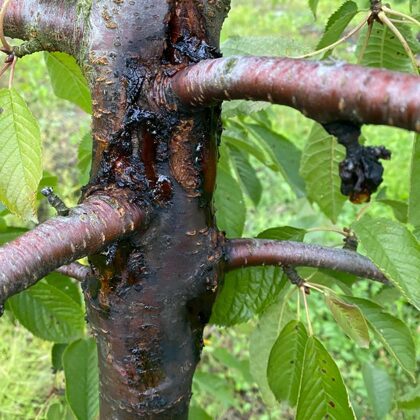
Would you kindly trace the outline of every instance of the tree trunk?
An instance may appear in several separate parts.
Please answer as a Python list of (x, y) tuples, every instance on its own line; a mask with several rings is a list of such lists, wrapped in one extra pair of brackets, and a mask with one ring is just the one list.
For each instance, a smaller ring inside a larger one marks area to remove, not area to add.
[(85, 197), (100, 191), (128, 194), (131, 201), (148, 210), (150, 216), (141, 232), (127, 240), (112, 244), (105, 253), (90, 257), (97, 278), (86, 281), (85, 294), (89, 320), (98, 342), (100, 377), (100, 411), (102, 419), (173, 418), (187, 418), (193, 374), (200, 357), (203, 329), (209, 318), (218, 283), (222, 238), (216, 230), (212, 202), (216, 174), (217, 148), (221, 125), (219, 106), (193, 111), (167, 98), (163, 99), (155, 88), (156, 80), (163, 86), (167, 77), (176, 71), (200, 60), (217, 56), (219, 31), (227, 9), (227, 2), (147, 0), (119, 2), (109, 1), (93, 1), (90, 24), (92, 44), (87, 50), (89, 63), (85, 68), (92, 86), (94, 110), (93, 127), (94, 157), (91, 181), (85, 190)]

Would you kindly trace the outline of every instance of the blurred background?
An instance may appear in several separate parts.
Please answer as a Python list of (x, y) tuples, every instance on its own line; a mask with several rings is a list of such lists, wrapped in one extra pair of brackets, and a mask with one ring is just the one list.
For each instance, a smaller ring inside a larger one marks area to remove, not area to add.
[[(293, 419), (293, 412), (277, 404), (271, 405), (264, 402), (251, 375), (249, 367), (249, 338), (255, 327), (257, 319), (230, 328), (208, 327), (205, 334), (205, 347), (193, 390), (193, 418), (236, 419)], [(43, 183), (52, 186), (71, 206), (77, 203), (81, 185), (87, 181), (87, 164), (89, 157), (89, 147), (79, 147), (82, 138), (89, 132), (90, 117), (76, 106), (54, 96), (42, 53), (38, 53), (18, 60), (14, 85), (24, 97), (41, 126), (45, 172)], [(52, 370), (51, 357), (52, 344), (36, 338), (7, 315), (0, 320), (0, 420), (29, 419), (44, 419), (51, 403), (63, 396), (63, 373)], [(307, 0), (232, 0), (232, 7), (222, 33), (222, 42), (234, 37), (271, 37), (282, 38), (290, 44), (291, 51), (308, 51), (314, 48), (321, 36), (329, 15), (338, 8), (342, 1), (334, 0), (319, 0), (317, 21), (307, 5)], [(322, 299), (314, 295), (309, 301), (314, 329), (338, 364), (359, 418), (374, 418), (366, 393), (361, 370), (362, 363), (371, 360), (383, 367), (394, 380), (397, 397), (416, 392), (409, 380), (376, 342), (374, 352), (359, 349), (342, 332), (333, 321)], [(250, 158), (262, 187), (261, 198), (257, 206), (245, 196), (247, 212), (244, 236), (253, 236), (267, 228), (287, 225), (305, 228), (332, 226), (315, 205), (311, 206), (306, 198), (297, 198), (280, 173), (271, 171)], [(396, 200), (406, 200), (408, 195), (409, 158), (414, 136), (402, 130), (379, 127), (366, 127), (363, 132), (369, 144), (385, 144), (393, 153), (392, 161), (385, 163), (385, 182), (387, 196)], [(304, 118), (299, 112), (278, 106), (272, 106), (258, 114), (258, 118), (269, 118), (272, 129), (285, 136), (302, 148), (310, 133), (312, 122)], [(418, 329), (418, 314), (402, 302), (391, 291), (380, 296), (381, 302), (407, 322), (413, 333)], [(333, 233), (313, 232), (306, 239), (330, 245), (339, 245), (342, 239)], [(354, 62), (357, 36), (338, 48), (334, 55)], [(336, 225), (343, 227), (354, 219), (360, 208), (348, 202)], [(395, 406), (389, 418), (420, 418), (420, 413), (415, 411), (402, 413)], [(391, 210), (383, 204), (376, 202), (368, 209), (375, 214), (390, 214)], [(359, 283), (360, 293), (370, 293), (377, 285)], [(407, 11), (409, 1), (394, 1), (392, 5), (403, 11)], [(45, 219), (50, 212), (42, 201), (39, 212), (40, 220)], [(227, 108), (224, 113), (227, 126), (229, 113)]]

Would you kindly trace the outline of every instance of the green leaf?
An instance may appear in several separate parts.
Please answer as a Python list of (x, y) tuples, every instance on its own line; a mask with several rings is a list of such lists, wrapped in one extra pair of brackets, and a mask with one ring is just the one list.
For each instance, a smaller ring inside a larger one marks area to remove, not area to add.
[[(414, 72), (413, 67), (410, 59), (407, 55), (401, 43), (391, 30), (386, 26), (374, 21), (370, 38), (363, 57), (360, 64), (371, 67), (380, 67), (403, 72)], [(405, 24), (394, 23), (409, 45), (414, 55), (419, 51), (419, 44), (415, 39), (409, 26)], [(362, 46), (364, 45), (367, 33), (367, 27), (361, 33), (355, 55), (359, 56)]]
[(70, 297), (76, 303), (81, 306), (83, 305), (83, 299), (80, 287), (80, 283), (73, 280), (61, 274), (57, 273), (51, 273), (45, 278), (48, 284), (57, 288)]
[(266, 405), (272, 407), (276, 405), (276, 399), (269, 386), (267, 378), (267, 370), (269, 357), (272, 347), (276, 341), (279, 334), (285, 324), (290, 320), (292, 316), (288, 307), (289, 287), (286, 287), (281, 293), (276, 303), (272, 305), (263, 313), (250, 338), (249, 347), (250, 371), (255, 381), (258, 385), (261, 395)]
[(19, 322), (35, 335), (45, 340), (61, 343), (69, 342), (84, 335), (85, 327), (84, 310), (66, 294), (55, 287), (44, 282), (40, 282), (30, 288), (9, 299), (10, 306), (15, 316)]
[(239, 132), (237, 137), (229, 136), (224, 134), (222, 138), (222, 143), (228, 144), (228, 147), (234, 147), (254, 157), (264, 165), (274, 170), (276, 169), (276, 165), (267, 155), (261, 147), (254, 142), (252, 138), (248, 138), (244, 139)]
[(51, 353), (51, 360), (53, 368), (55, 371), (59, 371), (63, 370), (62, 356), (68, 344), (66, 343), (55, 343), (52, 348)]
[(74, 420), (74, 417), (70, 409), (67, 404), (64, 405), (58, 402), (57, 403), (51, 404), (49, 408), (46, 416), (46, 420)]
[(316, 19), (317, 15), (317, 9), (319, 0), (308, 0), (308, 3), (311, 10), (313, 14), (315, 19)]
[(348, 336), (356, 342), (359, 347), (364, 348), (369, 348), (370, 340), (368, 326), (364, 317), (359, 308), (355, 305), (345, 302), (334, 295), (328, 294), (325, 298), (328, 306), (334, 318), (338, 324)]
[(219, 294), (213, 307), (212, 313), (211, 322), (215, 324), (228, 326), (244, 322), (250, 319), (254, 315), (262, 312), (275, 301), (281, 290), (287, 284), (283, 277), (283, 273), (280, 267), (257, 267), (255, 268), (245, 268), (232, 271), (226, 274), (223, 286)]
[[(220, 325), (232, 325), (247, 321), (255, 314), (260, 314), (275, 302), (281, 291), (287, 286), (288, 282), (283, 276), (283, 271), (278, 267), (250, 267), (232, 271), (227, 273), (223, 286), (217, 298), (213, 308), (211, 322)], [(258, 237), (267, 239), (286, 240), (294, 239), (299, 240), (303, 237), (302, 230), (296, 229), (287, 226), (283, 227), (270, 229), (261, 233)]]
[(306, 233), (306, 230), (289, 226), (284, 226), (280, 227), (276, 227), (267, 229), (260, 233), (257, 237), (259, 238), (276, 240), (291, 241), (299, 241), (299, 242), (303, 241)]
[(399, 221), (403, 223), (407, 223), (408, 219), (408, 206), (405, 202), (397, 200), (393, 200), (384, 198), (385, 199), (377, 199), (376, 201), (384, 204), (390, 207), (393, 211), (395, 218)]
[(251, 124), (246, 126), (261, 143), (277, 165), (277, 168), (282, 174), (291, 187), (295, 192), (298, 197), (305, 195), (305, 184), (299, 173), (299, 167), (301, 159), (301, 152), (292, 142), (282, 135), (262, 125)]
[[(328, 46), (339, 40), (342, 34), (352, 20), (356, 15), (358, 11), (358, 7), (356, 3), (352, 1), (346, 1), (332, 14), (328, 20), (324, 33), (315, 50), (318, 50)], [(325, 58), (331, 54), (331, 50), (326, 52), (323, 56)]]
[(45, 60), (53, 89), (56, 96), (69, 101), (77, 105), (87, 113), (92, 114), (92, 102), (89, 88), (86, 80), (81, 71), (81, 70), (76, 61), (72, 56), (61, 52), (55, 52), (51, 53), (45, 52)]
[(414, 226), (415, 230), (416, 237), (420, 240), (420, 176), (420, 135), (416, 134), (413, 148), (411, 164), (410, 187), (410, 191), (408, 207), (408, 221)]
[(98, 360), (96, 344), (94, 339), (90, 338), (88, 339), (82, 339), (75, 341), (68, 346), (63, 355), (63, 362), (66, 384), (66, 398), (73, 412), (78, 420), (95, 420), (99, 411), (99, 383)]
[(91, 167), (92, 155), (92, 138), (90, 133), (86, 133), (88, 134), (84, 135), (79, 145), (78, 152), (78, 160), (79, 178), (79, 182), (83, 185), (87, 184), (89, 180)]
[(334, 361), (320, 342), (314, 337), (309, 337), (306, 344), (304, 358), (296, 415), (296, 420), (319, 420), (327, 418), (334, 420), (339, 420), (356, 419), (350, 404), (348, 394), (339, 371)]
[(189, 409), (189, 412), (188, 419), (193, 420), (212, 420), (212, 417), (203, 409), (202, 408), (192, 404)]
[(345, 156), (344, 147), (338, 144), (334, 136), (329, 135), (320, 124), (315, 123), (302, 154), (300, 172), (306, 184), (306, 189), (309, 199), (318, 204), (322, 212), (335, 224), (346, 199), (340, 192), (341, 182), (338, 170), (339, 163), (343, 160)]
[(26, 219), (34, 217), (35, 213), (35, 204), (36, 190), (41, 179), (42, 173), (41, 138), (38, 124), (23, 99), (14, 89), (0, 89), (0, 200), (13, 212)]
[(225, 231), (228, 237), (241, 237), (245, 223), (246, 209), (240, 185), (238, 183), (225, 168), (219, 167), (217, 177), (217, 186), (214, 198), (215, 202), (217, 223), (220, 230)]
[(352, 224), (352, 228), (355, 232), (360, 242), (363, 246), (368, 256), (413, 305), (420, 309), (420, 245), (414, 237), (407, 229), (404, 225), (384, 218), (375, 219), (365, 216), (359, 221)]
[(207, 395), (212, 395), (219, 402), (225, 407), (234, 406), (235, 402), (233, 389), (229, 385), (225, 378), (222, 378), (214, 374), (205, 372), (199, 372), (201, 371), (195, 373), (194, 378), (194, 382), (200, 389), (203, 392)]
[(230, 145), (229, 149), (232, 163), (239, 180), (243, 187), (243, 189), (248, 195), (254, 203), (257, 206), (261, 198), (262, 192), (262, 187), (261, 183), (256, 174), (256, 171), (250, 163), (247, 155), (235, 147)]
[(267, 377), (269, 385), (276, 398), (279, 402), (285, 401), (289, 402), (291, 406), (295, 406), (297, 402), (302, 371), (305, 347), (308, 337), (305, 327), (301, 322), (295, 321), (291, 321), (283, 328), (270, 353), (267, 371)]
[(247, 360), (241, 360), (235, 355), (230, 351), (224, 348), (219, 348), (214, 349), (212, 354), (215, 358), (219, 362), (228, 368), (232, 369), (236, 371), (241, 374), (244, 380), (252, 385), (253, 380), (250, 371), (249, 364)]
[(369, 326), (383, 344), (385, 348), (396, 360), (405, 371), (415, 380), (416, 358), (416, 352), (414, 340), (407, 326), (399, 319), (388, 313), (379, 305), (371, 301), (364, 299), (347, 296), (344, 296), (345, 300), (358, 306), (367, 320)]
[(369, 401), (374, 413), (376, 419), (380, 420), (385, 418), (392, 408), (393, 401), (394, 385), (392, 380), (389, 376), (386, 371), (370, 364), (364, 364), (362, 369), (363, 377), (368, 395)]

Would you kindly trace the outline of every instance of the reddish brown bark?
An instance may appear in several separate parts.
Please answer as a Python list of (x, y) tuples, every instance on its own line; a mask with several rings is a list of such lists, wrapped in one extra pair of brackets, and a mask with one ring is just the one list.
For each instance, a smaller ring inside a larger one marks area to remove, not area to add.
[[(236, 62), (217, 59), (219, 34), (230, 0), (139, 0), (133, 1), (93, 0), (88, 22), (74, 15), (74, 2), (29, 1), (17, 1), (6, 17), (8, 34), (33, 41), (32, 45), (47, 49), (60, 48), (76, 55), (89, 81), (93, 100), (93, 125), (94, 155), (90, 183), (84, 190), (82, 206), (67, 218), (56, 218), (0, 250), (0, 262), (7, 295), (29, 285), (36, 278), (87, 254), (93, 271), (84, 286), (89, 321), (98, 344), (102, 419), (187, 418), (193, 373), (200, 357), (203, 329), (209, 318), (214, 298), (224, 270), (224, 248), (232, 268), (252, 263), (300, 263), (292, 252), (300, 252), (300, 261), (313, 266), (329, 266), (322, 253), (318, 260), (307, 245), (301, 245), (304, 253), (284, 243), (282, 255), (278, 245), (270, 244), (273, 255), (250, 256), (249, 243), (232, 241), (225, 248), (223, 235), (217, 231), (212, 202), (216, 176), (217, 146), (221, 132), (219, 101), (237, 96), (269, 100), (294, 106), (322, 122), (343, 118), (359, 122), (387, 123), (415, 129), (418, 122), (418, 94), (405, 91), (406, 99), (397, 99), (413, 81), (410, 77), (382, 71), (277, 59), (240, 59)], [(319, 249), (333, 259), (333, 266), (376, 278), (381, 276), (369, 262), (356, 254), (345, 254)], [(357, 79), (352, 81), (359, 89), (373, 86), (368, 76), (377, 75), (380, 83), (366, 93), (347, 86), (349, 75)], [(224, 71), (236, 77), (224, 85), (219, 77), (215, 87), (211, 87), (211, 77), (221, 75)], [(17, 274), (7, 261), (16, 251), (21, 271)], [(243, 60), (264, 66), (251, 74), (244, 69)], [(116, 197), (125, 210), (121, 213), (107, 203), (108, 197)], [(280, 86), (275, 74), (295, 70)], [(345, 90), (339, 90), (328, 75), (344, 82)], [(182, 101), (175, 100), (168, 90), (168, 80)], [(61, 37), (68, 36), (62, 45), (52, 31), (55, 25)], [(40, 32), (29, 32), (29, 24), (39, 25)], [(378, 86), (387, 94), (379, 104)], [(26, 280), (13, 281), (28, 268)], [(145, 208), (148, 214), (147, 225), (141, 225)], [(86, 23), (81, 34), (79, 22)], [(105, 253), (102, 246), (111, 242)], [(209, 78), (202, 70), (209, 69)]]
[(59, 273), (72, 278), (81, 282), (87, 281), (93, 274), (91, 268), (88, 266), (83, 265), (79, 263), (75, 262), (68, 265), (64, 265), (56, 270), (55, 271)]
[(298, 242), (257, 239), (233, 239), (226, 242), (225, 249), (226, 271), (243, 267), (267, 265), (286, 266), (303, 266), (330, 269), (350, 273), (360, 277), (373, 279), (384, 283), (388, 283), (387, 279), (369, 259), (355, 252), (343, 249), (337, 249)]
[[(39, 1), (17, 0), (11, 0), (8, 6), (4, 21), (4, 31), (6, 35), (13, 38), (18, 38), (28, 42), (14, 49), (16, 55), (20, 56), (37, 51), (61, 51), (76, 55), (80, 52), (80, 48), (83, 41), (84, 23), (83, 8), (77, 6), (77, 0), (47, 0)], [(5, 1), (0, 0), (0, 8)]]
[(123, 199), (119, 199), (108, 196), (92, 196), (81, 205), (71, 210), (70, 216), (64, 217), (57, 217), (49, 220), (11, 242), (0, 248), (0, 305), (7, 298), (23, 290), (36, 283), (41, 278), (63, 265), (90, 254), (100, 251), (108, 244), (121, 238), (137, 229), (144, 218), (144, 214), (138, 207), (128, 203)]
[(368, 68), (345, 64), (298, 60), (285, 58), (251, 57), (231, 57), (220, 59), (203, 61), (176, 74), (170, 81), (170, 87), (178, 98), (184, 103), (199, 107), (208, 106), (224, 100), (240, 99), (261, 100), (292, 107), (300, 111), (305, 115), (323, 124), (340, 120), (358, 123), (391, 125), (420, 132), (420, 88), (419, 77), (380, 69)]

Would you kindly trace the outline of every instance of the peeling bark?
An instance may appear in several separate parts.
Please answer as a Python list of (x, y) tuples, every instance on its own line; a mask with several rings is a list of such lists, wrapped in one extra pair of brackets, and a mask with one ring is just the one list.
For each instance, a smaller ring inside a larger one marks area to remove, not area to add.
[(300, 60), (285, 58), (251, 57), (230, 57), (216, 60), (207, 60), (183, 70), (170, 79), (169, 84), (173, 92), (183, 103), (199, 107), (208, 106), (224, 100), (242, 99), (266, 101), (295, 108), (307, 116), (323, 124), (336, 121), (349, 121), (360, 124), (380, 124), (400, 127), (410, 130), (420, 132), (420, 84), (417, 76), (385, 70), (344, 64)]

